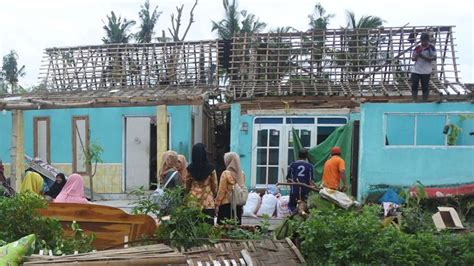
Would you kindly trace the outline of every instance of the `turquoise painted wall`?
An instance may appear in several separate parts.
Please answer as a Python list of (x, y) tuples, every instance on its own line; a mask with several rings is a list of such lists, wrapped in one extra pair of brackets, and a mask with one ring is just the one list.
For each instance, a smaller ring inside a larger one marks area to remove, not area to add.
[[(246, 186), (249, 187), (251, 186), (251, 177), (252, 143), (253, 121), (253, 116), (249, 115), (241, 115), (241, 111), (240, 104), (235, 103), (231, 105), (231, 138), (230, 151), (236, 152), (240, 156), (241, 164), (242, 169), (246, 176)], [(248, 128), (247, 132), (242, 130), (242, 123), (247, 123)]]
[(239, 130), (238, 133), (240, 141), (239, 142), (238, 154), (240, 155), (242, 169), (246, 175), (246, 184), (249, 188), (251, 185), (251, 172), (252, 150), (253, 120), (253, 116), (247, 115), (243, 115), (240, 119), (240, 123), (248, 123), (248, 131), (243, 131)]
[(12, 114), (9, 110), (5, 113), (4, 113), (0, 111), (0, 159), (5, 163), (10, 163), (11, 161), (11, 157), (10, 153), (12, 137)]
[[(89, 125), (91, 132), (91, 141), (95, 141), (103, 147), (104, 151), (102, 158), (105, 163), (122, 163), (123, 121), (123, 116), (151, 116), (156, 115), (156, 107), (151, 106), (149, 107), (132, 107), (110, 108), (88, 108), (66, 109), (40, 110), (24, 111), (24, 118), (25, 142), (25, 153), (29, 155), (33, 155), (33, 118), (36, 116), (50, 116), (51, 148), (51, 157), (52, 163), (72, 163), (72, 116), (89, 116)], [(170, 106), (167, 110), (172, 120), (172, 148), (178, 151), (181, 146), (188, 151), (191, 132), (191, 106)]]
[[(432, 143), (439, 143), (440, 134), (444, 127), (435, 117), (423, 117), (418, 124), (419, 133), (416, 138), (418, 143), (425, 146), (397, 146), (393, 145), (385, 146), (384, 125), (384, 113), (428, 113), (432, 114), (474, 112), (474, 105), (469, 103), (445, 103), (439, 104), (435, 103), (407, 104), (385, 103), (368, 103), (361, 106), (359, 181), (358, 199), (360, 200), (368, 194), (371, 186), (383, 184), (398, 186), (412, 186), (418, 179), (425, 185), (439, 185), (474, 182), (474, 146), (436, 146)], [(406, 120), (402, 121), (397, 117), (391, 122), (387, 118), (387, 129), (392, 132), (388, 142), (394, 144), (410, 138), (414, 138), (414, 134), (407, 126)], [(471, 126), (473, 118), (466, 122), (465, 131), (474, 130)], [(390, 125), (398, 127), (398, 140), (397, 134), (390, 130)], [(464, 138), (474, 138), (464, 131)], [(466, 139), (464, 143), (474, 143), (469, 141), (474, 141)]]
[(167, 111), (170, 117), (171, 123), (171, 130), (170, 134), (171, 142), (171, 149), (183, 155), (187, 158), (188, 162), (191, 162), (191, 150), (193, 143), (191, 143), (192, 135), (192, 106), (181, 105), (183, 106), (168, 106)]

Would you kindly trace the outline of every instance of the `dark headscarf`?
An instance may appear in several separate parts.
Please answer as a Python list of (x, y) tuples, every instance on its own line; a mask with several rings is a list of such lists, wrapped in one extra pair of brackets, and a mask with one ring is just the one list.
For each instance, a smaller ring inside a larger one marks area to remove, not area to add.
[(191, 164), (187, 168), (188, 172), (194, 180), (198, 181), (202, 181), (206, 179), (215, 169), (213, 165), (208, 162), (207, 153), (205, 149), (205, 145), (201, 143), (198, 143), (193, 146), (192, 153), (192, 160)]
[(66, 179), (64, 174), (62, 173), (58, 173), (57, 176), (59, 176), (62, 180), (63, 181), (59, 184), (55, 181), (51, 188), (50, 188), (48, 192), (44, 193), (47, 195), (53, 197), (51, 198), (56, 198), (58, 194), (59, 194), (66, 183)]

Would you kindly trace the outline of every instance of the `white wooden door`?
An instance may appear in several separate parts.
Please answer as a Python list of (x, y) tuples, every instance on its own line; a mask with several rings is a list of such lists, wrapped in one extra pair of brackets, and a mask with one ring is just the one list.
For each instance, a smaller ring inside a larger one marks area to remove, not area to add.
[(150, 150), (150, 117), (126, 117), (125, 120), (126, 125), (125, 130), (125, 180), (126, 192), (143, 186), (147, 190), (149, 186), (149, 180), (150, 174), (149, 170)]

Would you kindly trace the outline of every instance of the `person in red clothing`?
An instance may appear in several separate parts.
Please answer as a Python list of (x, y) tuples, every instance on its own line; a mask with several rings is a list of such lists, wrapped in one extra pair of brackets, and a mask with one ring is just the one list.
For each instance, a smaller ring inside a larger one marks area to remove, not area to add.
[[(332, 157), (325, 162), (323, 171), (322, 184), (323, 187), (332, 189), (336, 190), (340, 190), (344, 192), (347, 190), (347, 184), (345, 176), (345, 164), (344, 160), (340, 157), (341, 153), (340, 147), (335, 146), (331, 150)], [(340, 187), (341, 179), (343, 184), (342, 190)]]

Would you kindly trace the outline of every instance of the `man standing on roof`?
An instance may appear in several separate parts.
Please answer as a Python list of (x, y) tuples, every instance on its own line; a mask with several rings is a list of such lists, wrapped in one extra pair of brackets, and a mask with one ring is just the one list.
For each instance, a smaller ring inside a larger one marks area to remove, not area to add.
[[(303, 148), (298, 151), (298, 160), (294, 161), (289, 167), (286, 179), (290, 183), (300, 183), (308, 185), (314, 185), (313, 180), (313, 165), (307, 162), (308, 154), (308, 149)], [(297, 185), (291, 186), (289, 205), (288, 205), (291, 212), (295, 212), (296, 210), (298, 201), (301, 200), (306, 201), (308, 197), (309, 192), (309, 188), (302, 186), (295, 186)]]
[[(331, 158), (325, 162), (323, 172), (322, 183), (322, 187), (336, 190), (340, 190), (344, 192), (347, 190), (347, 183), (345, 175), (345, 163), (341, 156), (341, 148), (336, 146), (331, 149)], [(343, 184), (342, 190), (340, 187), (341, 179)]]
[(415, 103), (417, 101), (418, 93), (418, 89), (420, 81), (421, 81), (423, 101), (427, 101), (429, 96), (429, 84), (430, 76), (432, 72), (432, 61), (436, 60), (436, 51), (434, 46), (429, 42), (430, 40), (429, 34), (425, 32), (426, 33), (422, 33), (420, 38), (421, 44), (416, 47), (412, 55), (412, 60), (415, 61), (413, 68), (411, 77), (412, 85), (412, 98)]

